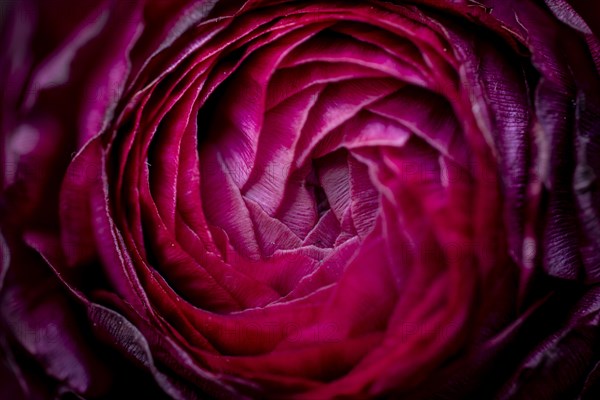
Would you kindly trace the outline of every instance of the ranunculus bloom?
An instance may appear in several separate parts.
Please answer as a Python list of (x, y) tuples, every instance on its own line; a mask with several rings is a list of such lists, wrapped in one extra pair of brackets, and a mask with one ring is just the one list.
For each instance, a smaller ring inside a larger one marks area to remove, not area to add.
[(246, 1), (22, 1), (5, 9), (0, 69), (3, 175), (0, 286), (0, 392), (9, 399), (82, 398), (288, 398), (292, 399), (435, 398), (596, 398), (600, 391), (600, 195), (596, 179), (600, 171), (600, 12), (595, 3), (574, 0)]

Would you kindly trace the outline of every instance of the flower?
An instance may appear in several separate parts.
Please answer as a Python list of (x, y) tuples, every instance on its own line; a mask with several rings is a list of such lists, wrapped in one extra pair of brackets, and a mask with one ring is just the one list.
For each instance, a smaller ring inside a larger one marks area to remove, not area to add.
[(2, 253), (0, 307), (3, 390), (14, 398), (50, 398), (70, 394), (86, 398), (168, 397), (177, 399), (212, 398), (538, 398), (593, 397), (598, 391), (600, 203), (596, 177), (600, 167), (594, 153), (600, 146), (599, 14), (596, 7), (573, 0), (336, 2), (268, 1), (151, 1), (45, 2), (30, 0), (8, 7), (1, 64), (4, 189), (2, 195)]

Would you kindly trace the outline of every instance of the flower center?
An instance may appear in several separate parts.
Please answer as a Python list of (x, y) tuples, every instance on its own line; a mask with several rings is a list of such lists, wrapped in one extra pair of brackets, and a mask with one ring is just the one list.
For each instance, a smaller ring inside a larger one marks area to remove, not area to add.
[[(314, 121), (324, 118), (322, 110), (314, 108), (322, 96), (335, 96), (343, 104), (343, 84), (322, 85), (317, 92), (309, 89), (278, 100), (279, 104), (267, 111), (257, 109), (255, 114), (239, 114), (240, 109), (248, 111), (249, 104), (241, 97), (240, 88), (246, 88), (250, 85), (243, 73), (233, 76), (215, 96), (210, 112), (200, 116), (199, 123), (209, 128), (206, 139), (200, 146), (200, 158), (204, 184), (205, 213), (213, 231), (225, 233), (231, 245), (243, 256), (253, 259), (270, 257), (277, 252), (300, 248), (318, 248), (323, 250), (314, 256), (320, 260), (348, 240), (359, 236), (355, 220), (360, 222), (361, 239), (373, 228), (379, 206), (378, 193), (371, 182), (367, 167), (342, 143), (338, 143), (341, 132), (352, 130), (352, 114), (342, 130), (326, 126), (320, 140), (313, 141), (311, 137), (316, 136)], [(262, 95), (266, 104), (272, 102), (272, 90)], [(241, 232), (240, 224), (253, 227), (253, 232)], [(368, 209), (359, 206), (359, 202), (366, 204)], [(303, 117), (294, 123), (299, 114)], [(223, 193), (215, 199), (215, 193)], [(291, 123), (291, 129), (284, 124)]]

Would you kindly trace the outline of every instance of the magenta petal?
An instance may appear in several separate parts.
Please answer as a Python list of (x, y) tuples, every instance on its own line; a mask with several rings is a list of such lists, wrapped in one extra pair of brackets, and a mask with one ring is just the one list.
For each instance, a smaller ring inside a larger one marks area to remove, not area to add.
[(336, 239), (340, 233), (340, 223), (334, 212), (331, 210), (327, 210), (324, 215), (322, 215), (313, 229), (306, 236), (302, 244), (306, 246), (314, 245), (318, 247), (333, 247)]
[(99, 138), (88, 143), (74, 159), (66, 175), (63, 185), (60, 202), (61, 208), (62, 242), (68, 264), (72, 266), (89, 261), (98, 253), (93, 232), (93, 211), (90, 199), (90, 195), (94, 186), (101, 185), (102, 162)]
[(363, 108), (397, 91), (404, 86), (401, 82), (391, 79), (359, 79), (351, 81), (328, 85), (320, 95), (318, 100), (311, 110), (307, 121), (302, 130), (302, 135), (297, 147), (296, 166), (303, 165), (314, 147), (330, 132), (357, 115)]
[[(82, 394), (103, 389), (110, 379), (110, 372), (102, 363), (99, 356), (93, 353), (84, 330), (78, 324), (78, 314), (57, 278), (49, 274), (43, 260), (23, 250), (20, 254), (13, 254), (13, 266), (7, 274), (7, 280), (11, 283), (5, 291), (2, 300), (2, 317), (16, 338), (27, 352), (39, 360), (50, 376), (62, 382), (76, 392)], [(37, 250), (44, 251), (47, 246), (47, 238), (36, 234), (30, 234), (27, 239)], [(18, 265), (28, 265), (28, 269), (17, 268)]]
[(300, 238), (293, 233), (289, 228), (278, 220), (270, 216), (264, 211), (260, 205), (249, 199), (245, 199), (250, 215), (253, 221), (254, 227), (258, 241), (261, 247), (262, 255), (269, 256), (278, 249), (290, 249), (298, 247), (301, 243)]
[(316, 102), (323, 88), (321, 85), (316, 85), (286, 100), (265, 114), (265, 123), (261, 135), (257, 152), (256, 161), (249, 179), (243, 189), (245, 196), (259, 203), (270, 214), (274, 213), (280, 205), (290, 178), (293, 172), (293, 155), (297, 145), (302, 128), (306, 123), (310, 111)]
[(343, 221), (344, 214), (349, 210), (351, 200), (349, 188), (350, 184), (349, 177), (349, 172), (347, 156), (344, 152), (336, 153), (325, 159), (316, 161), (319, 176), (318, 178), (333, 212), (340, 223)]
[(409, 64), (406, 64), (375, 46), (365, 43), (357, 42), (347, 36), (344, 41), (327, 35), (320, 35), (305, 44), (301, 46), (287, 57), (283, 65), (285, 67), (291, 67), (305, 64), (313, 62), (342, 62), (353, 63), (364, 67), (368, 67), (404, 81), (421, 86), (426, 86), (426, 80), (419, 71)]
[(259, 246), (257, 242), (249, 213), (233, 177), (237, 172), (227, 170), (219, 152), (207, 154), (203, 162), (204, 167), (202, 176), (203, 202), (209, 223), (225, 230), (232, 241), (232, 245), (248, 257), (257, 257), (259, 253)]
[(451, 106), (446, 99), (426, 90), (413, 87), (407, 87), (367, 107), (371, 111), (398, 122), (425, 140), (442, 153), (466, 168), (469, 164), (468, 153), (460, 127)]
[(367, 166), (363, 164), (353, 157), (349, 157), (351, 191), (350, 195), (351, 203), (350, 207), (352, 214), (352, 222), (359, 236), (363, 240), (370, 232), (373, 226), (373, 222), (379, 212), (379, 199), (380, 195), (373, 185), (370, 179)]

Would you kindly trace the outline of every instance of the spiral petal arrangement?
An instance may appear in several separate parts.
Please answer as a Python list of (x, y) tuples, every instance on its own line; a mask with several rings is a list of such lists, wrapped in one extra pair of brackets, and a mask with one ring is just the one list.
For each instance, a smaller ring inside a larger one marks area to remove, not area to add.
[[(476, 96), (497, 96), (500, 109), (506, 88), (470, 95), (462, 87), (481, 88), (482, 76), (465, 68), (461, 48), (476, 48), (458, 27), (441, 29), (430, 19), (405, 6), (349, 6), (315, 4), (304, 7), (280, 7), (270, 12), (249, 12), (227, 19), (206, 21), (173, 42), (163, 56), (173, 68), (156, 75), (150, 62), (137, 79), (130, 102), (108, 134), (92, 140), (77, 157), (68, 176), (81, 177), (78, 168), (96, 164), (103, 171), (92, 180), (66, 179), (62, 191), (63, 242), (95, 236), (108, 280), (116, 290), (113, 304), (152, 322), (152, 329), (164, 334), (178, 333), (176, 342), (203, 369), (232, 380), (231, 385), (258, 385), (280, 393), (308, 393), (324, 397), (411, 389), (444, 360), (467, 344), (469, 329), (492, 310), (474, 300), (478, 291), (486, 291), (509, 267), (507, 244), (501, 240), (504, 227), (493, 150), (486, 141), (486, 133), (508, 130), (477, 110)], [(522, 131), (528, 127), (527, 91), (521, 78), (511, 92), (510, 111), (520, 117), (510, 129)], [(481, 60), (497, 69), (519, 74), (518, 68), (488, 48)], [(68, 246), (67, 256), (73, 268), (87, 259), (89, 246)], [(190, 37), (203, 39), (190, 49)]]
[[(58, 236), (24, 228), (24, 242), (43, 257), (57, 281), (84, 310), (94, 335), (149, 372), (162, 390), (172, 398), (230, 397), (235, 398), (426, 398), (436, 391), (427, 383), (452, 381), (461, 365), (475, 378), (477, 367), (498, 356), (528, 318), (546, 305), (551, 291), (537, 287), (536, 274), (562, 280), (598, 281), (599, 193), (591, 189), (598, 162), (592, 155), (599, 145), (598, 42), (587, 22), (564, 1), (527, 2), (442, 2), (417, 0), (404, 2), (295, 2), (249, 1), (233, 6), (223, 1), (192, 3), (159, 47), (156, 37), (141, 35), (142, 22), (170, 12), (167, 4), (153, 14), (139, 6), (131, 6), (133, 17), (114, 36), (114, 46), (128, 55), (102, 68), (97, 79), (123, 88), (118, 97), (81, 105), (86, 111), (77, 147), (58, 190)], [(83, 392), (89, 391), (89, 368), (76, 351), (57, 356), (59, 345), (41, 350), (54, 377)], [(576, 55), (567, 63), (548, 39), (556, 18), (585, 36), (591, 56), (578, 38), (569, 52)], [(100, 16), (85, 23), (54, 63), (63, 63), (102, 28)], [(32, 75), (39, 88), (59, 70), (51, 61)], [(526, 371), (519, 370), (504, 387), (503, 397), (517, 394)], [(56, 370), (70, 363), (84, 366), (64, 377)], [(15, 294), (4, 309), (19, 309), (19, 291)], [(144, 53), (132, 45), (137, 39), (155, 50)], [(566, 78), (570, 73), (582, 77), (575, 86)], [(574, 149), (575, 157), (565, 156), (564, 146)], [(24, 101), (36, 102), (37, 91)], [(471, 393), (450, 388), (447, 393)]]

